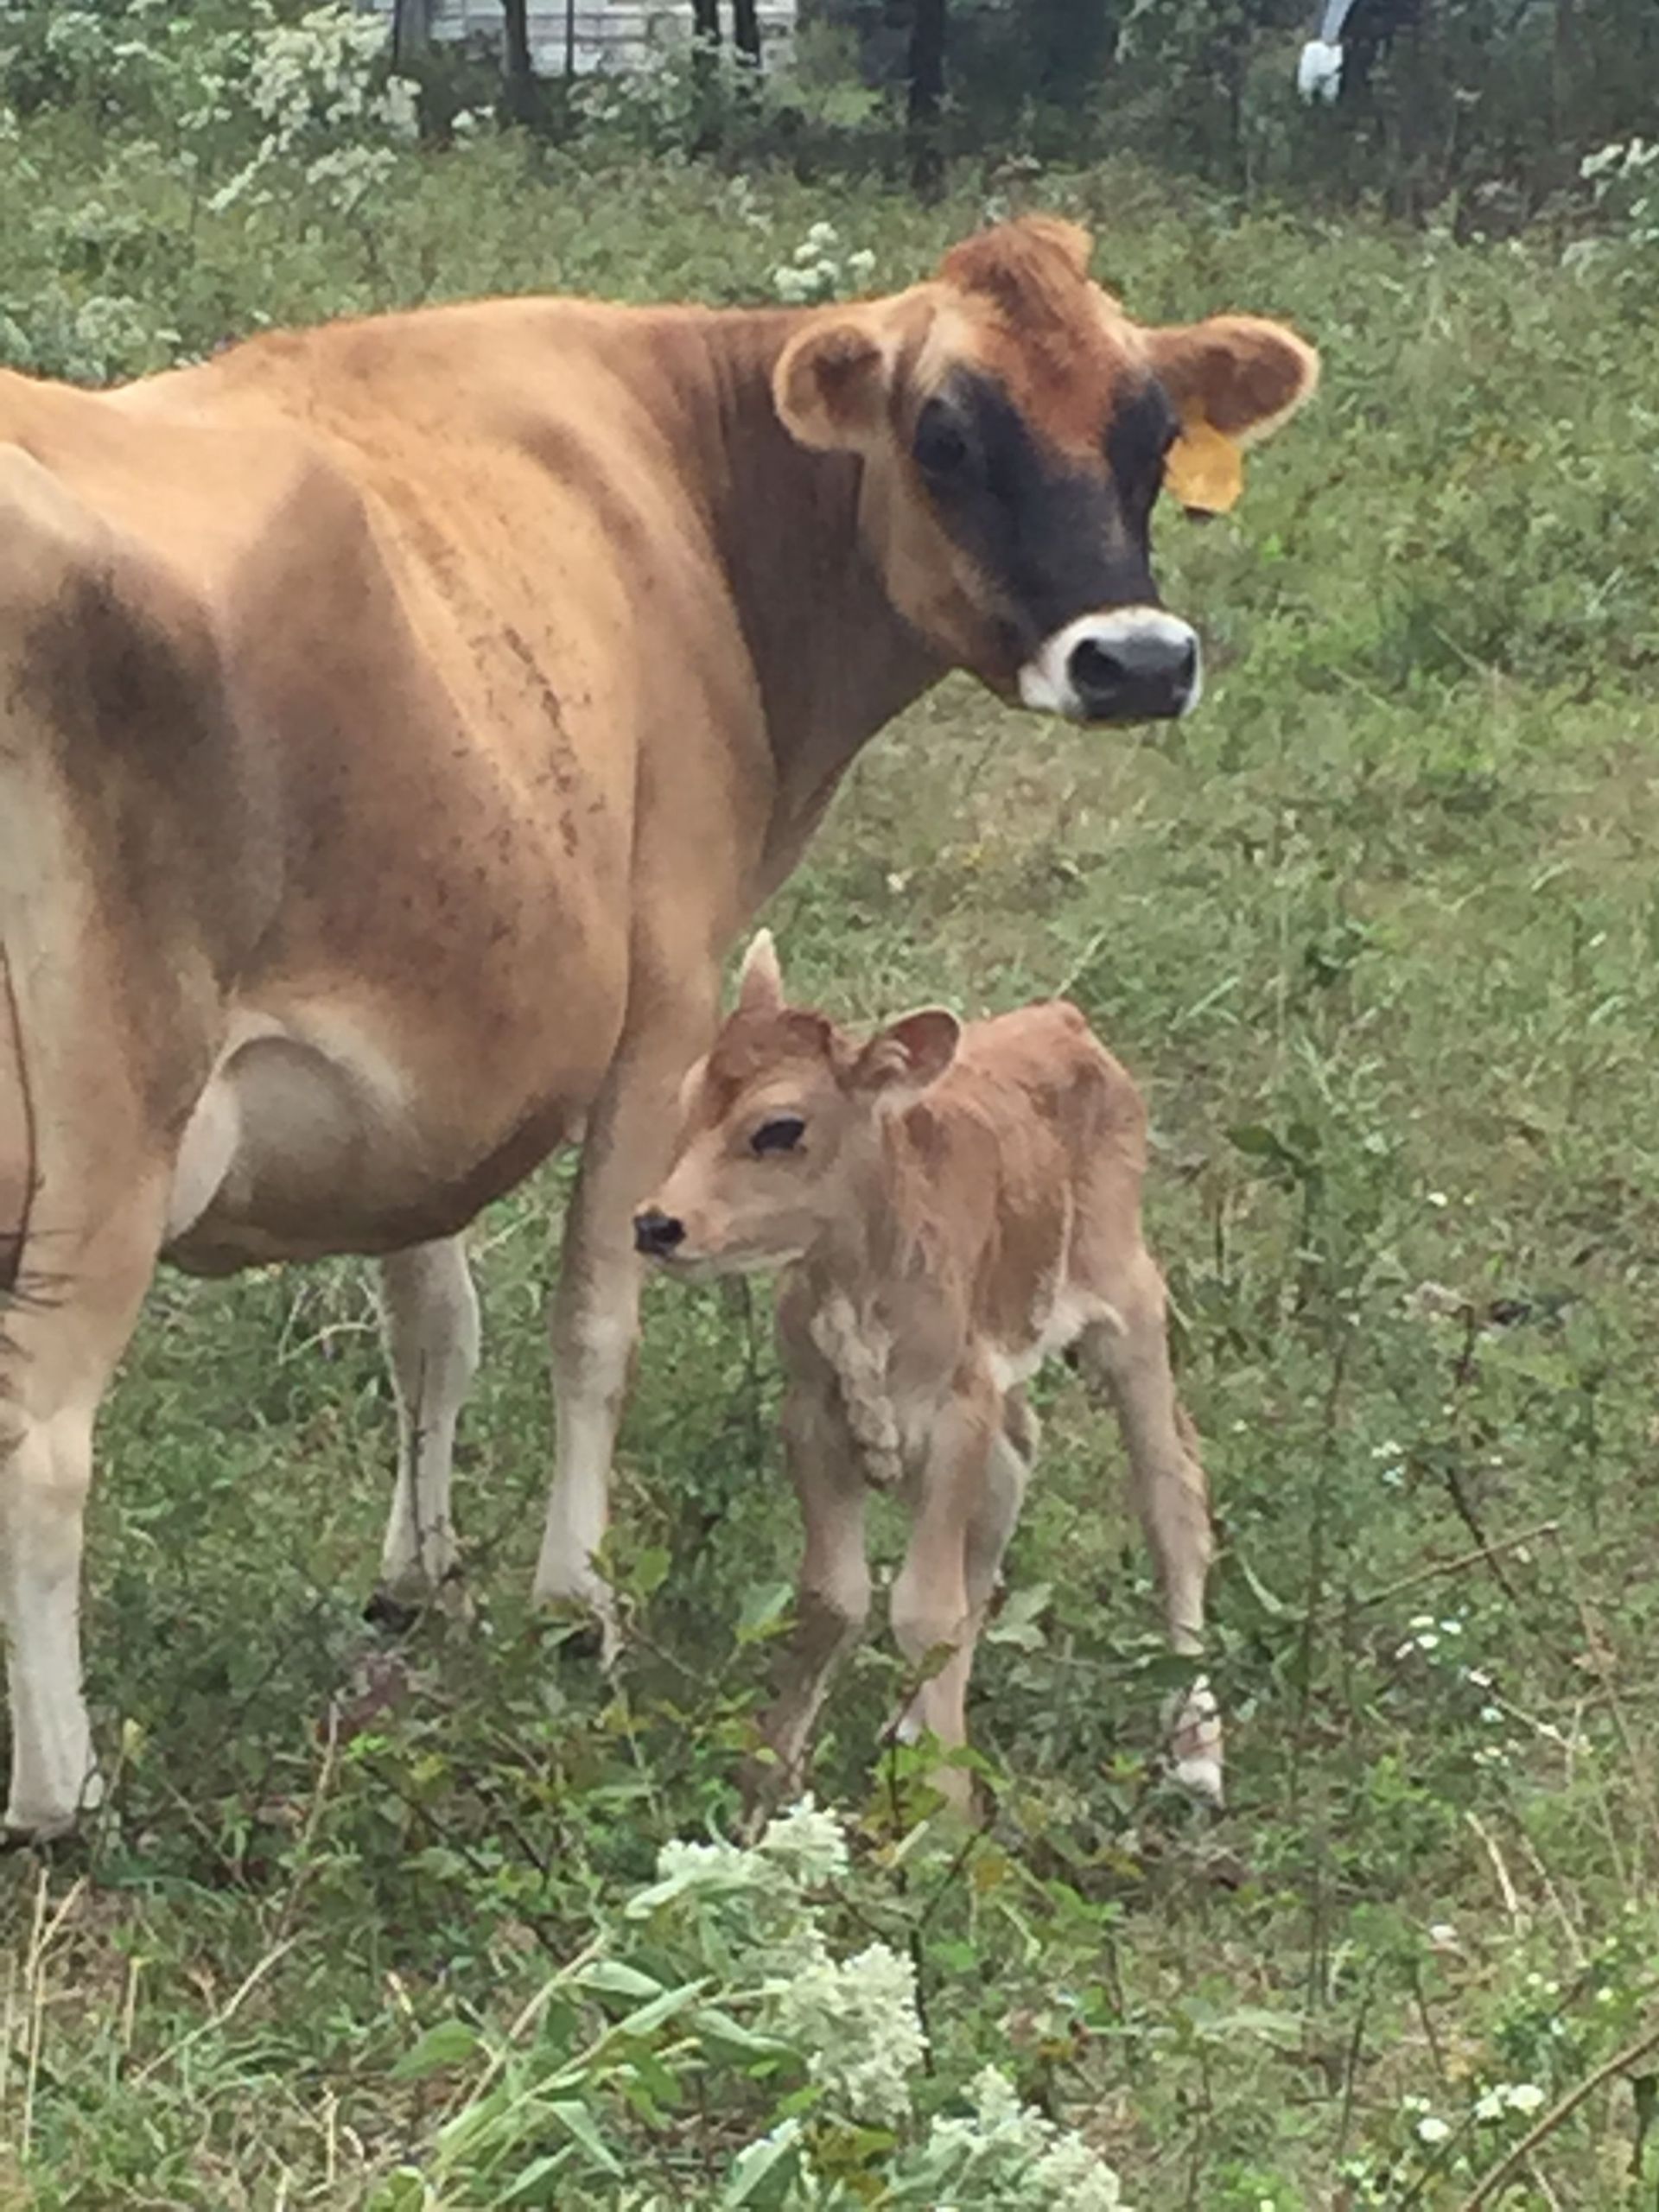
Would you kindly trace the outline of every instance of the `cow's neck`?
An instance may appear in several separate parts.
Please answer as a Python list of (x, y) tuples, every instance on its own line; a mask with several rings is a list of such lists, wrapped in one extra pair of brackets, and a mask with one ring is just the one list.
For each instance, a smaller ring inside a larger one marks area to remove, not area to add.
[(709, 359), (709, 477), (715, 535), (761, 690), (780, 782), (767, 872), (773, 879), (788, 870), (849, 765), (868, 738), (938, 679), (945, 665), (894, 608), (865, 547), (857, 521), (861, 464), (849, 456), (810, 452), (793, 441), (779, 419), (772, 397), (772, 370), (799, 315), (763, 311), (721, 315), (704, 322)]

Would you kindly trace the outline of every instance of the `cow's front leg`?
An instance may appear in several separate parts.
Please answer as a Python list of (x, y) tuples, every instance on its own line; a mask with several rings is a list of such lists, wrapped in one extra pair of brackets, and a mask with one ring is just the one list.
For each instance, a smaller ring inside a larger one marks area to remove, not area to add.
[(630, 1024), (588, 1122), (566, 1223), (550, 1329), (556, 1421), (556, 1466), (532, 1595), (537, 1603), (573, 1600), (588, 1606), (599, 1620), (606, 1659), (614, 1656), (620, 1636), (613, 1594), (596, 1561), (608, 1523), (609, 1476), (637, 1329), (641, 1268), (633, 1245), (633, 1216), (666, 1171), (676, 1135), (678, 1088), (688, 1066), (708, 1043), (717, 999), (718, 973), (712, 966)]
[(435, 1241), (391, 1255), (381, 1262), (378, 1302), (397, 1403), (399, 1435), (397, 1482), (383, 1549), (380, 1585), (370, 1609), (372, 1617), (401, 1624), (408, 1609), (437, 1599), (450, 1608), (461, 1605), (460, 1558), (452, 1522), (450, 1495), (456, 1421), (478, 1364), (480, 1341), (479, 1306), (460, 1236)]

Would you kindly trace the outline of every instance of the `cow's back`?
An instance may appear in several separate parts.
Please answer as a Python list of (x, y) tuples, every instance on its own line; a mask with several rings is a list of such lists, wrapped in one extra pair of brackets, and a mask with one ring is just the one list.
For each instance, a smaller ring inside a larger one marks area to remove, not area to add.
[[(719, 928), (694, 902), (734, 903), (739, 845), (759, 848), (770, 792), (765, 728), (727, 585), (693, 493), (699, 456), (681, 454), (687, 424), (620, 369), (656, 357), (612, 310), (539, 302), (497, 302), (257, 340), (213, 361), (103, 395), (0, 378), (0, 437), (30, 454), (172, 615), (159, 636), (199, 626), (213, 648), (175, 732), (144, 757), (117, 693), (76, 741), (79, 789), (134, 779), (150, 824), (176, 823), (213, 880), (197, 903), (200, 950), (224, 988), (187, 1052), (176, 1039), (166, 1057), (184, 1088), (228, 1050), (270, 1055), (270, 1034), (348, 1072), (353, 1150), (375, 1168), (326, 1201), (338, 1149), (292, 1181), (275, 1218), (257, 1175), (232, 1205), (251, 1219), (203, 1228), (196, 1263), (399, 1242), (457, 1225), (570, 1130), (596, 1093), (621, 1027), (642, 926)], [(668, 749), (672, 803), (654, 787), (663, 763), (641, 753), (642, 733)], [(286, 1115), (292, 1069), (269, 1092)], [(143, 908), (128, 903), (123, 925), (143, 932)]]

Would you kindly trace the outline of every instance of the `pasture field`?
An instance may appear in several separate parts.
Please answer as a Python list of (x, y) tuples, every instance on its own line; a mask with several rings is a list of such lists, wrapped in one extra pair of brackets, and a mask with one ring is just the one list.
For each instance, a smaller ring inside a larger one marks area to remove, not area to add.
[[(1154, 1236), (1174, 1289), (1184, 1389), (1205, 1439), (1222, 1531), (1212, 1670), (1230, 1724), (1231, 1805), (1213, 1822), (1174, 1799), (1156, 1774), (1156, 1712), (1171, 1678), (1110, 1427), (1062, 1370), (1041, 1388), (1050, 1440), (977, 1679), (973, 1721), (995, 1814), (976, 1837), (925, 1825), (926, 1790), (877, 1740), (899, 1677), (879, 1639), (848, 1671), (823, 1733), (818, 1793), (851, 1815), (853, 1865), (823, 1909), (838, 1948), (883, 1939), (915, 1962), (931, 2055), (896, 2132), (914, 2137), (988, 2063), (1108, 2158), (1139, 2212), (1653, 2205), (1659, 2160), (1659, 1504), (1652, 1348), (1659, 1338), (1659, 381), (1641, 284), (1564, 269), (1550, 240), (1492, 245), (1234, 211), (1168, 182), (1118, 168), (1039, 179), (1031, 198), (1093, 219), (1101, 272), (1147, 318), (1239, 305), (1292, 318), (1325, 350), (1323, 396), (1251, 468), (1235, 520), (1160, 525), (1166, 595), (1206, 632), (1211, 688), (1198, 717), (1159, 736), (1089, 734), (1014, 715), (954, 680), (874, 744), (771, 919), (799, 994), (860, 1020), (934, 997), (972, 1011), (1065, 989), (1141, 1076), (1154, 1108)], [(59, 2209), (938, 2204), (891, 2188), (892, 2133), (836, 2120), (787, 2060), (696, 2024), (678, 1989), (721, 1980), (716, 1937), (624, 1916), (665, 1841), (725, 1825), (795, 1555), (763, 1296), (654, 1288), (620, 1470), (615, 1565), (634, 1610), (635, 1641), (614, 1685), (524, 1604), (550, 1450), (541, 1313), (563, 1185), (556, 1166), (476, 1227), (487, 1358), (466, 1421), (458, 1497), (478, 1621), (385, 1643), (362, 1624), (390, 1484), (392, 1419), (363, 1268), (160, 1283), (104, 1423), (86, 1609), (92, 1693), (115, 1784), (86, 1838), (0, 1866), (0, 2202)], [(759, 299), (816, 219), (900, 283), (983, 213), (985, 188), (965, 180), (940, 207), (670, 164), (594, 168), (488, 142), (441, 162), (406, 156), (383, 216), (328, 228), (276, 205), (193, 213), (188, 252), (166, 175), (103, 217), (139, 217), (124, 286), (189, 348), (251, 323), (495, 288)], [(58, 212), (0, 245), (18, 291), (64, 267), (88, 188), (47, 124), (31, 156)], [(790, 2195), (791, 2128), (830, 2179)]]

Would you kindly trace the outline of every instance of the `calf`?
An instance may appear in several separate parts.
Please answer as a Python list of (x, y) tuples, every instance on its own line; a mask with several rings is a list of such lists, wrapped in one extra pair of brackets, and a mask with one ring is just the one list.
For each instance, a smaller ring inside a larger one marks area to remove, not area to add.
[[(1205, 1479), (1171, 1382), (1162, 1277), (1143, 1243), (1140, 1213), (1147, 1117), (1138, 1089), (1070, 1003), (1052, 1001), (966, 1026), (939, 1007), (907, 1014), (860, 1046), (821, 1014), (787, 1006), (771, 937), (762, 931), (746, 956), (737, 1007), (685, 1084), (678, 1148), (667, 1182), (634, 1224), (639, 1249), (683, 1278), (780, 1268), (786, 1453), (806, 1525), (796, 1633), (764, 1731), (785, 1787), (798, 1781), (810, 1733), (836, 1666), (862, 1631), (870, 1596), (863, 1520), (869, 1488), (902, 1487), (912, 1528), (891, 1604), (893, 1635), (919, 1680), (900, 1728), (961, 1745), (972, 1655), (1034, 1459), (1038, 1428), (1023, 1387), (1047, 1356), (1074, 1345), (1084, 1373), (1111, 1393), (1128, 1451), (1135, 1504), (1156, 1562), (1172, 1645), (1184, 1654), (1200, 1649), (1211, 1542)], [(1221, 1729), (1213, 1698), (1200, 1678), (1170, 1714), (1170, 1753), (1181, 1783), (1216, 1804), (1222, 1799)], [(944, 1647), (950, 1656), (922, 1681), (923, 1664)]]

